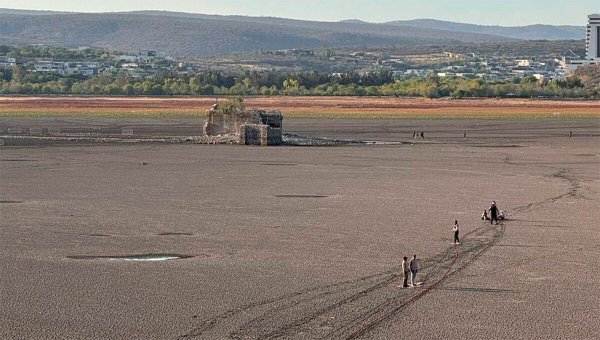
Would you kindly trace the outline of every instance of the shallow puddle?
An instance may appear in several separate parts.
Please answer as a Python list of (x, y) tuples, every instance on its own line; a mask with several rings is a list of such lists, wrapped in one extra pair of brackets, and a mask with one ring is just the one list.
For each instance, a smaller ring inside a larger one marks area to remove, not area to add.
[(88, 236), (93, 237), (108, 237), (113, 236), (109, 234), (93, 233), (95, 234), (91, 234)]
[(410, 143), (398, 141), (364, 141), (361, 143), (369, 145), (399, 145), (410, 144)]
[(94, 256), (84, 255), (68, 256), (66, 257), (71, 259), (86, 260), (101, 260), (114, 261), (137, 262), (146, 262), (165, 261), (183, 259), (193, 257), (189, 255), (171, 254), (139, 254), (137, 255), (108, 256)]
[(195, 235), (193, 233), (183, 232), (162, 232), (155, 235), (162, 236), (191, 236)]
[(327, 198), (331, 196), (327, 195), (275, 195), (275, 197), (280, 198)]
[(298, 164), (294, 163), (261, 163), (261, 165), (266, 166), (295, 166)]

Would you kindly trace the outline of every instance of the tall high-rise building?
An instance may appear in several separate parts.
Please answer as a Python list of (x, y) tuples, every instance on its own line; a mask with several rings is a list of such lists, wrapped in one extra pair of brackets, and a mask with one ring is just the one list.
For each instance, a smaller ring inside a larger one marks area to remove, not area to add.
[(592, 14), (588, 16), (588, 21), (586, 39), (586, 60), (591, 61), (600, 61), (600, 14)]
[(560, 65), (560, 69), (563, 75), (568, 75), (581, 66), (600, 64), (600, 14), (590, 14), (588, 17), (588, 22), (586, 34), (586, 58), (581, 60), (572, 60), (568, 63), (564, 57)]

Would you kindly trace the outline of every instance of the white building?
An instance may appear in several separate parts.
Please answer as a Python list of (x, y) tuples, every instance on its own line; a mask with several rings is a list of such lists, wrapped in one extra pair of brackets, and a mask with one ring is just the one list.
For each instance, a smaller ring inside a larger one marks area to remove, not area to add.
[(593, 14), (588, 16), (588, 21), (586, 37), (586, 60), (591, 61), (600, 61), (600, 14)]
[(568, 75), (581, 66), (593, 65), (600, 62), (600, 14), (592, 14), (588, 16), (588, 22), (586, 36), (586, 58), (583, 60), (573, 60), (568, 64), (564, 57), (563, 60), (560, 64), (560, 69), (563, 75)]
[(137, 56), (124, 55), (120, 55), (115, 57), (116, 60), (121, 62), (132, 63), (138, 62), (140, 58)]
[(0, 56), (0, 68), (9, 68), (15, 66), (17, 61), (16, 58), (4, 56)]
[(424, 76), (427, 74), (427, 70), (423, 69), (409, 69), (404, 72), (405, 77), (406, 76), (415, 76), (419, 77)]
[(136, 63), (123, 63), (121, 66), (122, 69), (129, 70), (133, 70), (138, 68), (140, 66)]
[(77, 62), (75, 63), (69, 63), (69, 67), (65, 68), (64, 73), (68, 75), (79, 74), (87, 76), (90, 76), (98, 73), (99, 68), (99, 64), (96, 62)]

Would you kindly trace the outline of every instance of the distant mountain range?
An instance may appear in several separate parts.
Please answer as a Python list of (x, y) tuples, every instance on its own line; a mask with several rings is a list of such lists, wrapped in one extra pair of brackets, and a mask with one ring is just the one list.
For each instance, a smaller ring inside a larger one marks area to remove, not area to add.
[(584, 39), (585, 27), (538, 25), (515, 27), (483, 26), (424, 19), (377, 24), (354, 20), (335, 22), (307, 21), (270, 17), (226, 16), (154, 11), (147, 11), (116, 13), (73, 13), (0, 9), (0, 44), (20, 45), (35, 44), (70, 47), (86, 46), (124, 51), (155, 50), (163, 55), (180, 56), (205, 56), (261, 50), (330, 47), (371, 47), (434, 44), (450, 45), (455, 44), (508, 41), (523, 39), (545, 39), (549, 40)]
[(565, 25), (557, 26), (540, 24), (514, 27), (493, 26), (489, 26), (459, 23), (429, 19), (415, 19), (417, 20), (397, 21), (388, 22), (387, 24), (401, 26), (407, 26), (419, 28), (429, 28), (447, 31), (486, 34), (525, 40), (569, 40), (573, 39), (577, 40), (585, 38), (586, 31), (584, 26), (569, 26)]

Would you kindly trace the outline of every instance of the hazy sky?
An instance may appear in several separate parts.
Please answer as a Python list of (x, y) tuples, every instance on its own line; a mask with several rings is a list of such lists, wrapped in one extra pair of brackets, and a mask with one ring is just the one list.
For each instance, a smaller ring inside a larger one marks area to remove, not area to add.
[(426, 18), (492, 25), (524, 25), (537, 23), (550, 24), (585, 25), (588, 14), (600, 12), (600, 0), (419, 0), (415, 1), (403, 0), (225, 0), (25, 0), (18, 1), (9, 0), (0, 0), (0, 8), (31, 9), (86, 12), (130, 11), (147, 9), (226, 15), (234, 14), (256, 16), (272, 16), (310, 20), (335, 21), (346, 19), (359, 19), (372, 22), (381, 22), (404, 19)]

